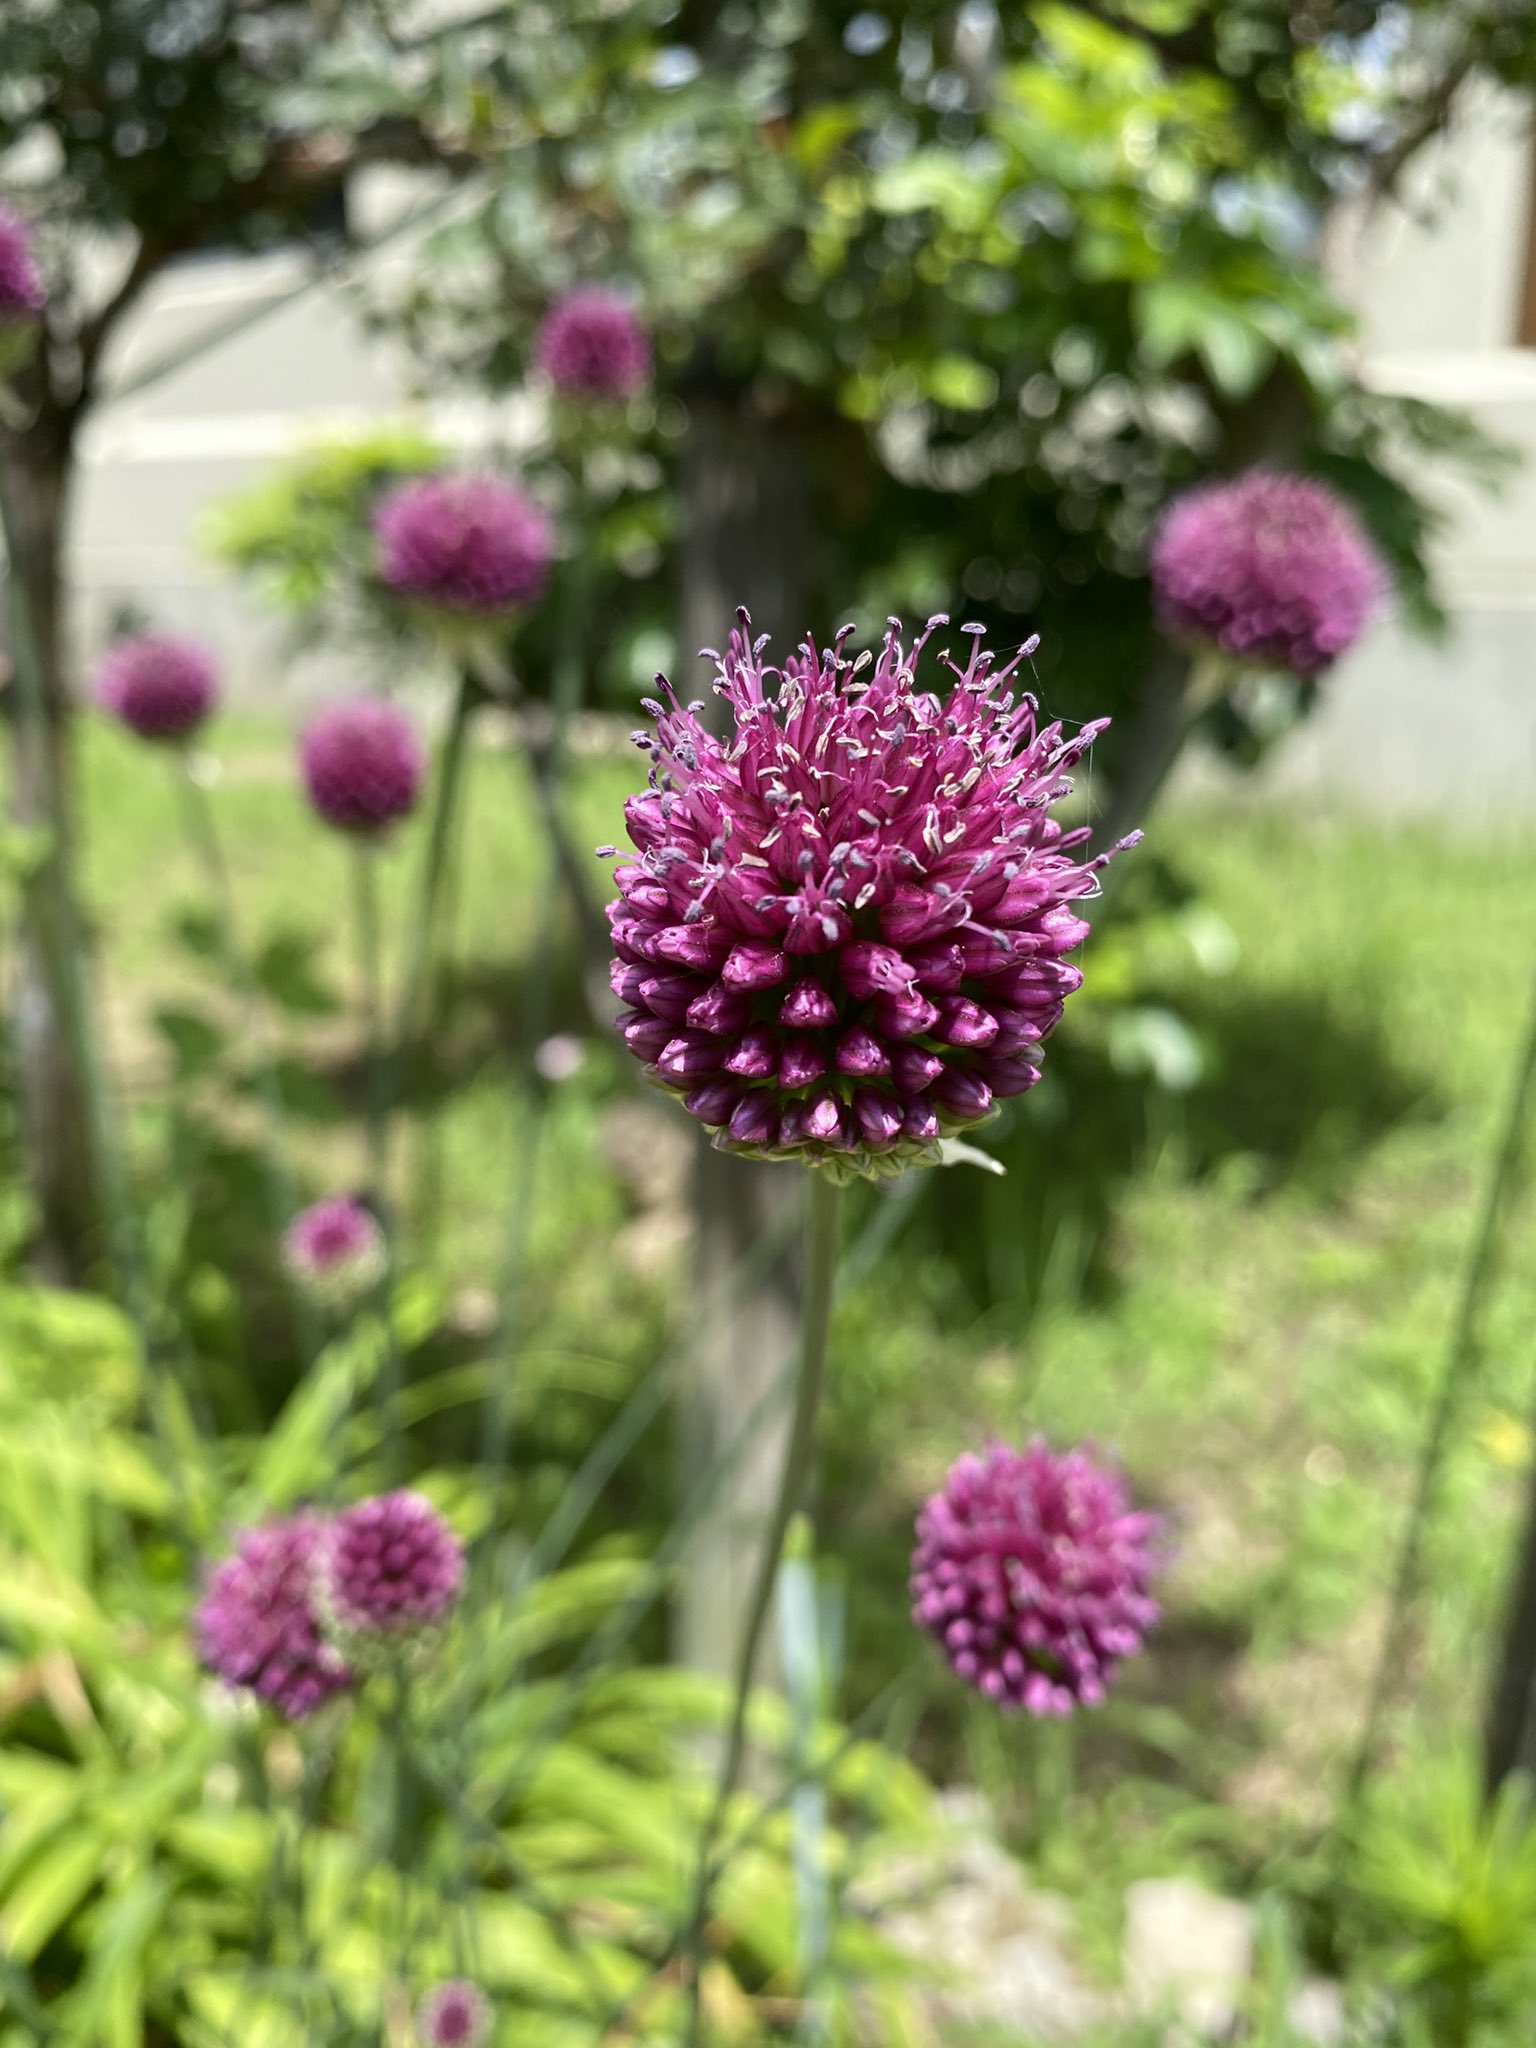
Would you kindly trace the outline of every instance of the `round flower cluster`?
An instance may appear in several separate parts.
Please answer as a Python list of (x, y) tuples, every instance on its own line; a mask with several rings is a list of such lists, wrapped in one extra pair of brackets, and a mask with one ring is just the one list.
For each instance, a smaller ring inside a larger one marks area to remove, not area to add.
[(490, 475), (445, 473), (407, 481), (388, 492), (375, 511), (373, 523), (381, 579), (395, 593), (442, 611), (466, 617), (493, 618), (538, 599), (545, 587), (554, 550), (550, 525), (541, 507), (514, 485)]
[(1350, 510), (1327, 485), (1315, 479), (1256, 469), (1188, 492), (1169, 506), (1153, 539), (1150, 562), (1158, 624), (1170, 637), (1214, 646), (1233, 661), (1311, 676), (1324, 670), (1353, 645), (1384, 595), (1387, 580), (1380, 559)]
[(98, 704), (140, 737), (152, 741), (182, 741), (190, 736), (207, 719), (218, 698), (216, 666), (208, 651), (196, 643), (168, 636), (147, 634), (121, 638), (109, 647), (98, 669), (93, 693)]
[(560, 392), (577, 398), (623, 400), (643, 389), (651, 370), (651, 341), (628, 300), (622, 294), (600, 286), (582, 286), (561, 297), (547, 312), (536, 337), (534, 355), (536, 365)]
[(489, 2030), (491, 2008), (477, 1986), (462, 1980), (454, 1980), (438, 1986), (422, 2000), (417, 2016), (417, 2030), (424, 2048), (480, 2048)]
[(347, 1634), (408, 1633), (439, 1621), (456, 1600), (461, 1589), (465, 1561), (460, 1543), (435, 1509), (418, 1493), (402, 1490), (363, 1501), (337, 1517), (328, 1547), (326, 1593), (338, 1626)]
[(627, 831), (640, 857), (615, 869), (619, 899), (609, 907), (622, 1035), (655, 1081), (678, 1094), (724, 1149), (874, 1176), (935, 1155), (941, 1139), (977, 1122), (1038, 1079), (1042, 1044), (1082, 976), (1067, 958), (1088, 930), (1071, 905), (1092, 892), (1102, 861), (1076, 858), (1087, 828), (1065, 831), (1049, 810), (1071, 787), (1065, 775), (1103, 728), (1102, 720), (1065, 739), (1059, 725), (1038, 726), (1034, 701), (1009, 687), (1020, 655), (996, 669), (974, 626), (963, 665), (943, 653), (937, 687), (920, 686), (916, 666), (937, 618), (908, 650), (894, 621), (877, 655), (849, 655), (847, 627), (829, 649), (808, 642), (778, 670), (766, 667), (744, 611), (718, 671), (735, 730), (719, 739), (700, 720), (701, 705), (651, 704), (658, 736), (635, 735), (653, 760), (649, 791), (626, 804)]
[(328, 1533), (324, 1520), (314, 1513), (302, 1512), (241, 1533), (232, 1555), (209, 1571), (194, 1623), (202, 1660), (230, 1686), (252, 1692), (290, 1720), (302, 1720), (353, 1680), (343, 1654), (322, 1634), (315, 1602), (315, 1583)]
[(1080, 1449), (1058, 1454), (1036, 1439), (1022, 1452), (1000, 1443), (959, 1459), (919, 1515), (911, 1581), (914, 1621), (940, 1644), (958, 1676), (1004, 1708), (1057, 1717), (1101, 1702), (1118, 1662), (1139, 1650), (1159, 1611), (1148, 1590), (1156, 1569), (1156, 1517), (1132, 1509), (1123, 1478)]
[(284, 1236), (284, 1256), (290, 1271), (316, 1298), (341, 1306), (367, 1292), (382, 1276), (386, 1261), (383, 1235), (374, 1213), (351, 1196), (339, 1195), (320, 1200), (296, 1215)]
[(18, 213), (0, 202), (0, 328), (13, 324), (30, 324), (42, 313), (46, 298), (44, 282), (28, 226)]
[(413, 726), (402, 712), (385, 700), (365, 696), (326, 706), (313, 718), (299, 741), (301, 768), (310, 802), (321, 818), (344, 832), (365, 836), (378, 835), (414, 808), (425, 773), (425, 759)]
[(393, 1642), (440, 1622), (458, 1597), (463, 1577), (463, 1550), (445, 1521), (420, 1495), (397, 1493), (363, 1501), (332, 1518), (307, 1509), (240, 1533), (231, 1556), (209, 1569), (193, 1625), (201, 1658), (228, 1686), (251, 1692), (291, 1720), (301, 1720), (355, 1681), (354, 1657), (382, 1638)]

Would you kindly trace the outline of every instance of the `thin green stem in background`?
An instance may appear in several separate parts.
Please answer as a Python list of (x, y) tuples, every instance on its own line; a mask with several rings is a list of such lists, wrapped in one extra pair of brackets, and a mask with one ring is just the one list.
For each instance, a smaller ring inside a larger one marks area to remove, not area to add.
[(1478, 1340), (1485, 1300), (1493, 1276), (1503, 1212), (1521, 1161), (1536, 1075), (1536, 985), (1533, 981), (1508, 1097), (1476, 1224), (1468, 1247), (1457, 1308), (1447, 1344), (1438, 1389), (1423, 1442), (1413, 1500), (1402, 1537), (1383, 1635), (1360, 1740), (1347, 1782), (1342, 1817), (1346, 1821), (1357, 1806), (1375, 1760), (1387, 1712), (1407, 1654), (1413, 1614), (1421, 1588), (1423, 1549), (1436, 1506), (1438, 1489), (1456, 1418), (1476, 1364)]
[(359, 840), (353, 849), (353, 877), (365, 1064), (365, 1135), (371, 1199), (381, 1222), (385, 1258), (376, 1297), (383, 1328), (383, 1359), (378, 1399), (384, 1421), (383, 1446), (386, 1479), (391, 1486), (401, 1482), (404, 1459), (401, 1416), (402, 1364), (394, 1313), (394, 1287), (398, 1257), (394, 1214), (389, 1193), (389, 1054), (386, 1036), (381, 927), (378, 894), (378, 848), (373, 841)]
[(551, 699), (552, 722), (549, 744), (541, 765), (529, 750), (528, 769), (540, 799), (551, 864), (533, 951), (525, 973), (522, 1045), (531, 1092), (518, 1138), (514, 1138), (499, 1288), (499, 1339), (481, 1446), (481, 1468), (493, 1500), (511, 1457), (523, 1290), (543, 1133), (548, 1107), (546, 1090), (532, 1063), (547, 1033), (550, 1011), (550, 979), (558, 930), (556, 881), (565, 874), (579, 934), (583, 932), (584, 898), (567, 870), (561, 802), (567, 757), (568, 726), (582, 702), (592, 560), (583, 519), (577, 518), (576, 548), (567, 574), (559, 613)]
[(811, 1171), (806, 1202), (806, 1255), (802, 1302), (802, 1342), (792, 1421), (776, 1503), (764, 1539), (737, 1660), (732, 1714), (714, 1798), (701, 1833), (697, 1873), (689, 1922), (688, 1945), (691, 1961), (688, 2044), (697, 2048), (702, 2039), (702, 1971), (713, 1854), (744, 1763), (753, 1679), (789, 1527), (808, 1490), (823, 1385), (835, 1288), (842, 1190), (829, 1176)]
[[(393, 1105), (398, 1099), (411, 1049), (419, 1037), (432, 1046), (440, 1018), (446, 947), (444, 928), (474, 716), (483, 694), (471, 668), (461, 669), (449, 718), (439, 751), (426, 847), (415, 906), (405, 944), (404, 972), (390, 1049), (386, 1094)], [(429, 1113), (423, 1119), (418, 1163), (412, 1177), (412, 1212), (417, 1224), (412, 1240), (420, 1253), (429, 1253), (436, 1230), (436, 1192), (441, 1176), (426, 1155), (440, 1139), (440, 1118)]]
[(378, 895), (378, 849), (372, 840), (359, 839), (352, 849), (352, 870), (365, 1077), (365, 1138), (371, 1196), (383, 1212), (388, 1210), (389, 1101), (387, 1092), (388, 1066), (384, 1013), (381, 924)]
[[(261, 1177), (274, 1245), (279, 1245), (298, 1208), (294, 1179), (289, 1167), (284, 1114), (276, 1053), (262, 1007), (257, 976), (241, 942), (235, 894), (214, 811), (195, 764), (185, 750), (179, 750), (176, 777), (189, 836), (206, 877), (218, 928), (219, 957), (238, 994), (241, 1023), (249, 1039), (265, 1129), (260, 1154)], [(312, 1302), (305, 1290), (287, 1275), (290, 1308), (303, 1362), (311, 1363), (319, 1351), (319, 1331)]]

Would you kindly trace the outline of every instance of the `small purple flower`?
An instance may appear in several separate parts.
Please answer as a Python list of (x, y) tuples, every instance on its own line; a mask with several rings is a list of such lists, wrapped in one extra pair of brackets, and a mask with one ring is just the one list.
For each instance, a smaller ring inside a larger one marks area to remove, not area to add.
[(326, 1525), (320, 1516), (306, 1511), (240, 1533), (231, 1556), (209, 1569), (194, 1623), (202, 1661), (228, 1685), (252, 1692), (290, 1720), (299, 1721), (351, 1683), (352, 1675), (342, 1654), (322, 1636), (315, 1604), (316, 1576), (326, 1543)]
[(1156, 1569), (1157, 1517), (1132, 1509), (1124, 1479), (1081, 1448), (1058, 1454), (1036, 1439), (1023, 1452), (995, 1442), (980, 1456), (962, 1455), (919, 1515), (911, 1581), (914, 1621), (940, 1644), (958, 1676), (1006, 1709), (1057, 1717), (1101, 1702), (1119, 1660), (1138, 1652), (1159, 1611), (1148, 1590)]
[(0, 328), (13, 324), (29, 325), (39, 317), (46, 302), (45, 286), (28, 225), (14, 209), (0, 201)]
[(550, 525), (541, 507), (516, 486), (490, 475), (445, 473), (403, 482), (384, 496), (373, 517), (381, 580), (397, 594), (441, 610), (468, 617), (496, 617), (535, 601), (544, 591), (554, 550)]
[(489, 2030), (490, 2010), (486, 2000), (476, 1986), (464, 1980), (455, 1980), (440, 1985), (424, 1997), (418, 2010), (417, 2025), (423, 2048), (480, 2048)]
[(334, 1525), (327, 1557), (326, 1593), (337, 1626), (347, 1635), (406, 1634), (440, 1621), (458, 1598), (465, 1568), (462, 1547), (448, 1525), (427, 1500), (415, 1492), (402, 1490), (366, 1499), (343, 1513)]
[(145, 740), (174, 742), (188, 738), (204, 722), (216, 704), (218, 693), (216, 668), (211, 654), (199, 644), (175, 637), (149, 634), (120, 638), (109, 647), (98, 670), (93, 692), (97, 703)]
[(658, 736), (635, 735), (653, 760), (649, 792), (629, 799), (625, 822), (639, 857), (615, 870), (619, 899), (609, 907), (622, 1036), (655, 1082), (677, 1093), (723, 1149), (875, 1176), (938, 1155), (941, 1140), (979, 1121), (1038, 1079), (1042, 1045), (1082, 975), (1067, 958), (1088, 931), (1072, 905), (1092, 892), (1102, 861), (1077, 858), (1087, 828), (1064, 831), (1049, 810), (1071, 788), (1065, 773), (1090, 748), (1103, 720), (1064, 738), (1060, 724), (1038, 726), (1035, 702), (1011, 685), (1024, 651), (996, 670), (975, 626), (962, 664), (942, 654), (948, 673), (920, 686), (916, 665), (937, 618), (908, 651), (894, 621), (877, 655), (847, 653), (848, 627), (825, 649), (809, 641), (778, 670), (766, 666), (743, 611), (718, 674), (736, 729), (719, 739), (671, 693), (651, 710)]
[(579, 398), (621, 400), (634, 396), (647, 383), (652, 363), (650, 338), (628, 300), (616, 291), (599, 286), (580, 286), (560, 298), (547, 311), (535, 341), (534, 360), (558, 391)]
[(1150, 562), (1158, 623), (1170, 637), (1213, 645), (1234, 661), (1311, 676), (1322, 672), (1353, 645), (1383, 597), (1388, 580), (1379, 557), (1349, 508), (1327, 485), (1315, 479), (1254, 468), (1235, 478), (1202, 486), (1176, 499), (1166, 511), (1153, 539)]
[(377, 835), (414, 808), (425, 772), (424, 756), (413, 726), (403, 713), (383, 699), (364, 697), (329, 705), (317, 713), (300, 739), (301, 769), (311, 804), (324, 820), (343, 831), (360, 835)]
[(356, 1299), (379, 1281), (385, 1266), (384, 1240), (378, 1221), (370, 1210), (351, 1196), (337, 1195), (317, 1202), (295, 1216), (284, 1237), (284, 1255), (290, 1270), (316, 1297), (341, 1305)]

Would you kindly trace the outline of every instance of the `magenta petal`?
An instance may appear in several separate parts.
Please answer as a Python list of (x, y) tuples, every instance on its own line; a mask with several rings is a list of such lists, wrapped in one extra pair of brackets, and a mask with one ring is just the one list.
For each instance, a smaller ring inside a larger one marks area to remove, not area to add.
[(776, 1071), (778, 1056), (778, 1034), (765, 1027), (754, 1027), (743, 1035), (734, 1049), (721, 1063), (726, 1070), (749, 1080), (765, 1080)]
[(874, 1006), (874, 1019), (879, 1031), (891, 1037), (901, 1039), (913, 1038), (929, 1033), (937, 1022), (939, 1013), (936, 1005), (914, 992), (900, 996), (878, 998)]
[(798, 1089), (818, 1079), (826, 1072), (828, 1063), (826, 1052), (815, 1039), (798, 1034), (786, 1034), (781, 1047), (778, 1069), (779, 1084), (788, 1089)]
[(758, 941), (749, 941), (735, 947), (725, 960), (721, 970), (721, 978), (733, 988), (755, 990), (774, 986), (783, 981), (788, 973), (788, 964), (785, 954), (779, 949)]
[(940, 1056), (911, 1046), (902, 1045), (891, 1048), (891, 1072), (898, 1089), (905, 1094), (917, 1094), (925, 1090), (943, 1069), (944, 1062)]
[(837, 1047), (836, 1065), (839, 1072), (851, 1077), (864, 1079), (887, 1075), (891, 1070), (891, 1059), (881, 1041), (863, 1027), (856, 1027), (842, 1038)]
[(779, 1122), (776, 1101), (766, 1091), (752, 1090), (745, 1095), (732, 1113), (729, 1122), (729, 1133), (732, 1140), (741, 1145), (756, 1147), (767, 1145), (776, 1135)]
[(729, 1123), (738, 1103), (742, 1098), (742, 1090), (737, 1084), (721, 1080), (708, 1082), (692, 1091), (685, 1099), (684, 1107), (702, 1123), (710, 1127), (724, 1126)]
[(827, 1027), (837, 1021), (837, 1004), (824, 986), (813, 978), (808, 977), (798, 981), (785, 997), (778, 1013), (778, 1023), (791, 1028), (805, 1030)]
[(935, 1035), (946, 1042), (963, 1048), (980, 1049), (989, 1045), (998, 1037), (999, 1021), (991, 1012), (966, 997), (947, 997), (940, 1003)]
[(883, 994), (900, 995), (912, 990), (915, 980), (914, 970), (901, 954), (889, 947), (867, 942), (857, 942), (843, 946), (838, 957), (838, 964), (845, 984), (853, 996), (862, 1000)]

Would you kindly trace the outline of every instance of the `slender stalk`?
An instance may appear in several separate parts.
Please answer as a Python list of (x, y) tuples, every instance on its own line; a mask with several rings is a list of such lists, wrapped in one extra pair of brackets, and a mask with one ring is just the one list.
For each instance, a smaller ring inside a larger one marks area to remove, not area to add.
[[(462, 808), (466, 758), (473, 718), (483, 693), (473, 672), (466, 664), (460, 671), (452, 709), (439, 754), (433, 806), (413, 926), (407, 942), (405, 971), (392, 1050), (391, 1099), (395, 1097), (413, 1039), (419, 1034), (432, 1043), (440, 1013), (447, 941), (443, 929), (452, 922), (449, 907), (455, 864), (456, 825)], [(440, 1119), (428, 1115), (421, 1120), (413, 1185), (413, 1243), (426, 1248), (435, 1239), (441, 1190)]]
[(387, 1207), (388, 1193), (389, 1108), (382, 969), (382, 951), (377, 872), (377, 850), (371, 841), (359, 839), (353, 849), (354, 906), (366, 1079), (365, 1137), (371, 1195), (382, 1208)]
[(1509, 1581), (1498, 1661), (1490, 1686), (1486, 1712), (1484, 1743), (1484, 1792), (1490, 1803), (1516, 1769), (1536, 1770), (1536, 1472), (1534, 1468), (1527, 1482), (1524, 1528), (1519, 1555)]
[[(241, 942), (235, 893), (212, 805), (188, 753), (178, 750), (177, 779), (190, 840), (204, 870), (218, 925), (220, 958), (240, 998), (241, 1022), (252, 1045), (255, 1077), (265, 1128), (260, 1164), (270, 1232), (277, 1244), (298, 1207), (293, 1177), (288, 1167), (284, 1117), (276, 1054), (261, 1003), (257, 976)], [(319, 1333), (312, 1303), (304, 1290), (289, 1277), (287, 1292), (303, 1363), (311, 1363), (319, 1350)]]
[(1361, 1737), (1346, 1786), (1344, 1814), (1356, 1807), (1375, 1759), (1383, 1723), (1408, 1643), (1409, 1628), (1420, 1587), (1423, 1550), (1456, 1415), (1477, 1357), (1477, 1340), (1485, 1297), (1494, 1269), (1502, 1212), (1519, 1167), (1536, 1079), (1536, 985), (1533, 981), (1507, 1102), (1465, 1265), (1456, 1313), (1449, 1336), (1437, 1394), (1421, 1450), (1414, 1496), (1400, 1547), (1385, 1626)]
[(770, 1609), (787, 1533), (808, 1487), (826, 1361), (837, 1264), (841, 1190), (831, 1179), (813, 1171), (806, 1196), (806, 1263), (802, 1301), (802, 1346), (794, 1409), (778, 1495), (767, 1531), (738, 1654), (732, 1715), (714, 1797), (701, 1834), (688, 1940), (692, 1964), (687, 2042), (697, 2048), (702, 2038), (702, 1950), (709, 1905), (712, 1857), (743, 1766), (753, 1678)]
[[(512, 1448), (521, 1298), (547, 1103), (544, 1089), (532, 1069), (532, 1058), (546, 1034), (549, 1016), (549, 974), (556, 934), (556, 889), (546, 886), (534, 951), (524, 985), (523, 1044), (532, 1092), (520, 1143), (512, 1145), (514, 1179), (509, 1193), (500, 1280), (500, 1343), (482, 1439), (481, 1460), (493, 1495), (507, 1467)], [(554, 874), (564, 878), (579, 928), (591, 903), (570, 871), (560, 807), (567, 757), (568, 726), (582, 700), (591, 572), (584, 517), (576, 523), (576, 550), (565, 582), (552, 681), (550, 741), (540, 760), (530, 745), (528, 767), (537, 792)]]
[(383, 1355), (377, 1396), (383, 1421), (383, 1455), (386, 1477), (391, 1485), (399, 1484), (403, 1468), (401, 1398), (403, 1373), (393, 1307), (397, 1253), (394, 1216), (389, 1197), (389, 1064), (384, 1011), (381, 928), (378, 897), (377, 848), (370, 842), (360, 839), (353, 851), (355, 910), (366, 1068), (365, 1136), (371, 1197), (383, 1230), (384, 1264), (375, 1295), (382, 1328)]
[[(709, 1874), (710, 1886), (719, 1880), (736, 1857), (758, 1843), (773, 1820), (790, 1805), (803, 1787), (830, 1785), (840, 1765), (877, 1725), (883, 1729), (881, 1739), (889, 1745), (897, 1710), (919, 1692), (929, 1667), (921, 1656), (896, 1676), (845, 1729), (826, 1758), (792, 1766), (781, 1786), (773, 1794), (763, 1797), (750, 1817), (718, 1851)], [(648, 1990), (656, 1985), (682, 1951), (687, 1937), (687, 1927), (679, 1927), (650, 1964), (650, 1976), (628, 1994), (605, 2016), (597, 2038), (597, 2048), (616, 2042)]]
[[(1234, 666), (1228, 657), (1213, 648), (1191, 656), (1180, 673), (1177, 653), (1171, 650), (1157, 656), (1142, 708), (1132, 735), (1135, 750), (1110, 794), (1106, 812), (1095, 833), (1097, 843), (1110, 847), (1143, 822), (1157, 802), (1200, 718), (1221, 699), (1233, 682)], [(1104, 881), (1106, 892), (1119, 868), (1112, 866)]]
[(439, 754), (434, 799), (414, 919), (406, 944), (405, 969), (395, 1032), (395, 1057), (400, 1059), (414, 1032), (430, 1023), (435, 1012), (440, 964), (434, 942), (446, 890), (456, 821), (460, 805), (469, 735), (481, 693), (476, 677), (467, 667), (460, 675), (452, 709)]

